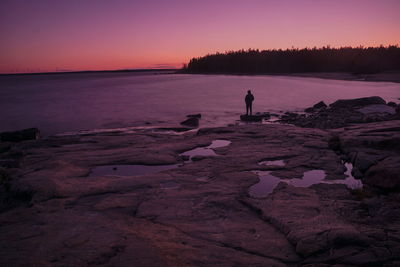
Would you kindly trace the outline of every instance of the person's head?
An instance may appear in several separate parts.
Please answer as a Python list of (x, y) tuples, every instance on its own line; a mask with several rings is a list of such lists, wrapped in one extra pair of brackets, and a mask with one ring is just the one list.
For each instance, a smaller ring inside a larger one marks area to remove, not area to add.
[(249, 91), (246, 93), (251, 94), (251, 90), (247, 90)]

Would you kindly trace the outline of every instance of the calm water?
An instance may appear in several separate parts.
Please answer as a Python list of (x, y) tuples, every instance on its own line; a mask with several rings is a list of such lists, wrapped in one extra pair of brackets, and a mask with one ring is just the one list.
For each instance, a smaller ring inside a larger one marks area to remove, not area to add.
[(142, 126), (175, 126), (185, 119), (186, 114), (202, 113), (201, 127), (223, 125), (234, 122), (244, 110), (244, 97), (247, 90), (251, 89), (255, 97), (253, 112), (292, 110), (300, 110), (322, 100), (329, 104), (338, 99), (379, 95), (387, 101), (399, 102), (400, 92), (400, 84), (383, 82), (340, 81), (312, 78), (304, 78), (277, 76), (240, 76), (218, 75), (155, 74), (121, 73), (87, 73), (85, 74), (69, 74), (14, 76), (0, 76), (0, 131), (14, 130), (31, 127), (37, 127), (46, 135), (82, 130)]

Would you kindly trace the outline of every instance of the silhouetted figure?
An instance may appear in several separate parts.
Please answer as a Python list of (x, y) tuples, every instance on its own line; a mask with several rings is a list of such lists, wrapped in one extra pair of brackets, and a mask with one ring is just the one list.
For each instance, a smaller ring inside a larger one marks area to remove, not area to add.
[(254, 96), (252, 95), (250, 90), (249, 89), (245, 98), (246, 108), (246, 115), (249, 115), (249, 111), (250, 111), (250, 115), (252, 115), (252, 103), (254, 100)]

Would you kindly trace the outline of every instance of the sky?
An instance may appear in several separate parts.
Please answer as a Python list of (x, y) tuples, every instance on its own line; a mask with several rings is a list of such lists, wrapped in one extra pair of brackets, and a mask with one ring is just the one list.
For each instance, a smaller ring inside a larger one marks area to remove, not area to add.
[(222, 0), (111, 0), (1, 0), (0, 11), (0, 73), (128, 69), (151, 68), (180, 68), (192, 58), (212, 53), (243, 49), (277, 49), (331, 46), (372, 46), (400, 44), (400, 1), (394, 0)]

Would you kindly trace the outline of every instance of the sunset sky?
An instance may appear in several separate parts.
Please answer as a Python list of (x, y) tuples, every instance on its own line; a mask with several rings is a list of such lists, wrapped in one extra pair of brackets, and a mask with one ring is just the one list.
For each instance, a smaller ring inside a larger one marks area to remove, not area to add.
[(179, 68), (191, 58), (200, 56), (210, 53), (252, 48), (259, 49), (318, 47), (329, 45), (334, 47), (345, 46), (373, 46), (395, 44), (400, 44), (400, 1), (392, 0), (306, 0), (204, 0), (200, 1), (180, 0), (112, 0), (2, 0), (0, 8), (0, 73), (90, 70), (149, 68)]

